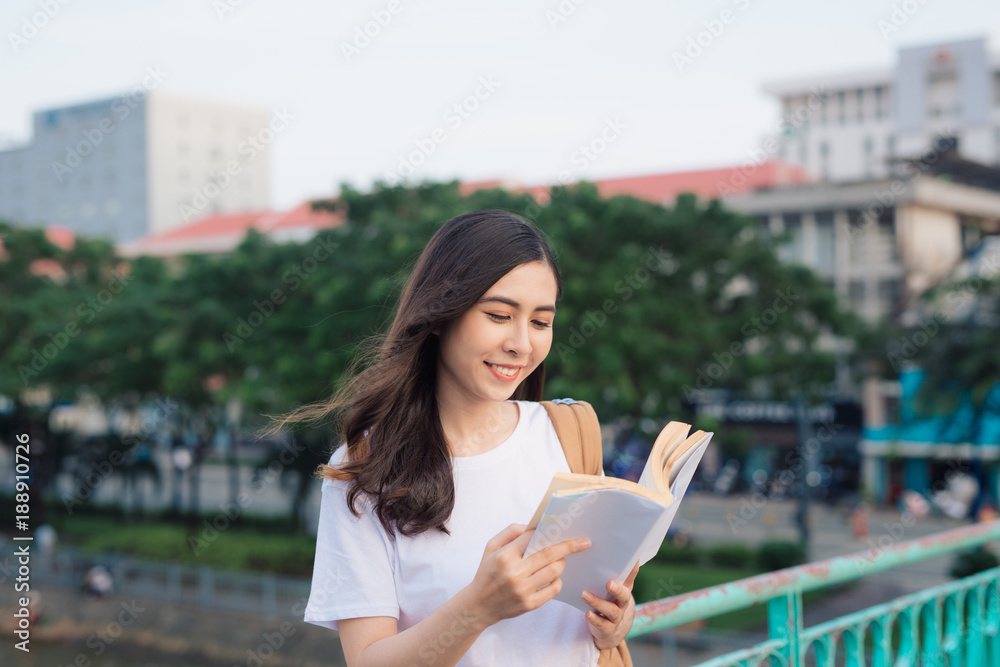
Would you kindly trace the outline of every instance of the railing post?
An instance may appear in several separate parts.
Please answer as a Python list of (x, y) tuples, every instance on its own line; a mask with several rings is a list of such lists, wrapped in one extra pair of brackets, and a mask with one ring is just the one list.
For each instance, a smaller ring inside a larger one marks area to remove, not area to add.
[(963, 593), (954, 593), (946, 598), (944, 605), (944, 622), (942, 650), (947, 657), (948, 665), (963, 665), (963, 645), (962, 638), (965, 632), (964, 606), (963, 601), (965, 597)]
[(890, 667), (892, 662), (891, 635), (890, 629), (892, 622), (892, 616), (889, 614), (882, 614), (879, 619), (871, 624), (870, 629), (872, 640), (873, 650), (872, 661), (871, 663), (872, 667)]
[(899, 631), (899, 645), (896, 657), (896, 664), (916, 665), (919, 655), (919, 636), (920, 610), (909, 606), (897, 614), (896, 621)]
[(920, 612), (922, 627), (920, 653), (922, 660), (922, 664), (932, 667), (943, 665), (943, 654), (940, 638), (940, 623), (941, 608), (937, 601), (932, 600), (924, 604)]
[(785, 658), (785, 664), (789, 667), (802, 667), (802, 657), (799, 640), (802, 628), (801, 607), (801, 591), (795, 590), (772, 599), (768, 603), (768, 615), (769, 635), (771, 639), (779, 639), (785, 642), (783, 648), (779, 650)]
[(966, 616), (966, 665), (983, 664), (984, 654), (984, 625), (983, 620), (985, 616), (983, 606), (983, 596), (984, 590), (982, 586), (977, 586), (968, 591), (965, 604)]
[(993, 580), (980, 587), (984, 600), (982, 620), (983, 633), (986, 637), (986, 649), (991, 665), (1000, 664), (1000, 591), (998, 581)]
[(865, 656), (865, 647), (863, 639), (864, 631), (857, 629), (848, 629), (843, 632), (845, 655), (844, 667), (865, 667), (867, 664)]

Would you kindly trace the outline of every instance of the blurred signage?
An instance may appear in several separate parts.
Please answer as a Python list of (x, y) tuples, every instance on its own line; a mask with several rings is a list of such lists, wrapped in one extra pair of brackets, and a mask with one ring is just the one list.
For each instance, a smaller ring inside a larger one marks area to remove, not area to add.
[[(711, 418), (729, 422), (761, 422), (785, 424), (796, 423), (796, 409), (793, 403), (774, 401), (735, 400), (726, 402), (713, 402), (699, 403), (694, 406), (697, 416)], [(806, 411), (809, 421), (815, 423), (830, 423), (835, 421), (836, 411), (833, 403), (823, 403), (807, 407)]]

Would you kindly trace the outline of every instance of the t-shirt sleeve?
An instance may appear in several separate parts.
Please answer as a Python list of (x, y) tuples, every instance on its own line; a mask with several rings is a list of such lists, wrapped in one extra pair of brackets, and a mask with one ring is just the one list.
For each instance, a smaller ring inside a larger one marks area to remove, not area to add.
[[(380, 616), (399, 618), (399, 608), (394, 578), (393, 557), (394, 551), (389, 537), (370, 509), (370, 503), (361, 495), (355, 506), (362, 512), (360, 518), (354, 516), (347, 505), (346, 494), (349, 483), (323, 479), (312, 583), (303, 621), (337, 630), (337, 620), (348, 618)], [(331, 466), (339, 463), (346, 448), (342, 446), (330, 459)]]

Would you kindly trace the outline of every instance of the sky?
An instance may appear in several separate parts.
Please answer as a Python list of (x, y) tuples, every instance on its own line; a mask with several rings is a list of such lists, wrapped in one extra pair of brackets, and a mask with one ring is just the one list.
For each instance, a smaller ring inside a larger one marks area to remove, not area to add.
[(992, 54), (1000, 53), (1000, 3), (993, 0), (847, 0), (835, 3), (810, 0), (720, 0), (679, 3), (623, 0), (509, 0), (488, 3), (454, 0), (325, 2), (310, 0), (5, 0), (0, 6), (0, 147), (28, 140), (33, 111), (119, 95), (139, 85), (150, 67), (163, 71), (162, 90), (283, 111), (292, 119), (269, 146), (272, 207), (286, 209), (306, 199), (334, 196), (343, 182), (365, 190), (375, 181), (405, 175), (410, 181), (504, 179), (525, 183), (604, 178), (739, 164), (777, 128), (780, 105), (761, 89), (768, 82), (893, 67), (900, 47), (984, 37)]

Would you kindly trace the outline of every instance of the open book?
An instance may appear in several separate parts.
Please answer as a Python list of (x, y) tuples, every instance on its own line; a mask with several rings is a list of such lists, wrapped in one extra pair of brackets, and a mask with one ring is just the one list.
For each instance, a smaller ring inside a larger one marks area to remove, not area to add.
[(588, 474), (556, 473), (528, 528), (536, 529), (524, 553), (524, 558), (548, 546), (570, 539), (589, 538), (592, 546), (582, 552), (569, 554), (561, 577), (563, 585), (556, 599), (586, 611), (593, 609), (580, 598), (584, 589), (600, 598), (613, 599), (605, 586), (609, 580), (623, 582), (636, 564), (644, 564), (656, 555), (713, 433), (697, 431), (689, 436), (690, 425), (671, 421), (663, 429), (655, 441), (639, 482)]

